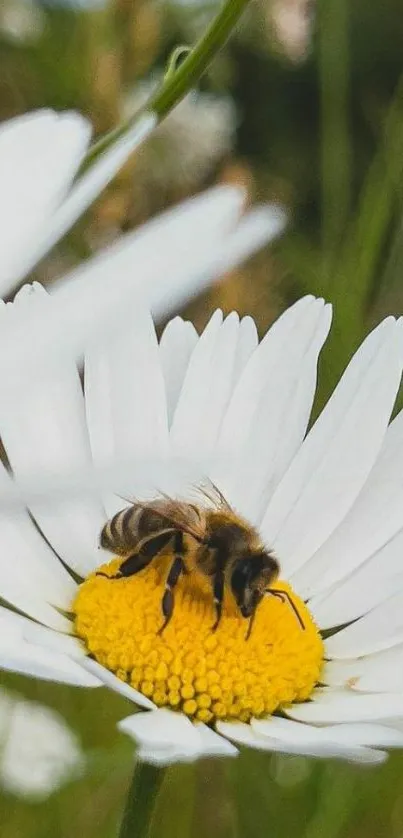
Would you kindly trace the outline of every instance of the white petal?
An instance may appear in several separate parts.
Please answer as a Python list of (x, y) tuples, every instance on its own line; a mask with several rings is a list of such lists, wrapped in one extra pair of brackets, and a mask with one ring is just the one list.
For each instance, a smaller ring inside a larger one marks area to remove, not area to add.
[(243, 723), (221, 722), (217, 723), (217, 728), (221, 734), (241, 744), (260, 750), (289, 754), (300, 754), (308, 756), (323, 758), (337, 758), (367, 763), (379, 763), (385, 760), (386, 755), (381, 752), (373, 751), (367, 748), (349, 746), (342, 743), (333, 742), (330, 738), (318, 736), (315, 728), (299, 725), (300, 731), (294, 730), (295, 735), (286, 735), (284, 728), (276, 727), (276, 722), (285, 720), (274, 720), (273, 732), (270, 736), (271, 721), (256, 723), (257, 727)]
[(376, 747), (392, 748), (396, 747), (403, 748), (403, 732), (384, 725), (370, 723), (366, 724), (362, 723), (348, 723), (335, 726), (329, 726), (321, 729), (325, 730), (328, 736), (340, 744)]
[[(381, 446), (400, 381), (402, 357), (402, 324), (388, 318), (366, 339), (350, 363), (333, 395), (304, 442), (270, 502), (262, 527), (267, 542), (274, 547), (280, 559), (283, 571), (292, 577), (299, 592), (303, 592), (305, 564), (331, 534), (350, 509), (373, 466)], [(300, 568), (304, 568), (298, 576), (294, 575)]]
[(191, 748), (198, 749), (200, 739), (197, 731), (186, 715), (162, 708), (151, 713), (147, 712), (138, 713), (122, 720), (119, 724), (120, 729), (137, 739), (142, 745), (153, 746), (160, 748), (176, 745), (185, 749)]
[[(45, 542), (26, 513), (15, 510), (12, 515), (0, 515), (0, 597), (37, 620), (62, 631), (70, 631), (70, 623), (58, 612), (57, 607), (67, 611), (76, 589), (75, 584), (62, 566), (59, 560)], [(0, 482), (3, 475), (0, 467)]]
[(71, 184), (88, 144), (90, 133), (90, 124), (76, 113), (57, 114), (51, 111), (44, 110), (22, 116), (3, 124), (0, 130), (0, 181), (2, 186), (0, 197), (0, 228), (1, 244), (0, 293), (7, 293), (34, 264), (39, 240), (43, 237), (53, 219), (55, 211), (62, 201)]
[(369, 654), (395, 646), (403, 641), (403, 591), (400, 591), (379, 605), (367, 614), (337, 633), (326, 639), (326, 657), (349, 658)]
[(345, 686), (357, 691), (399, 693), (403, 693), (403, 646), (399, 645), (381, 652), (351, 660), (331, 660), (326, 663), (321, 679), (325, 685), (344, 687)]
[[(30, 590), (35, 600), (37, 593), (43, 602), (47, 601), (62, 609), (67, 609), (76, 590), (76, 584), (40, 534), (26, 511), (21, 505), (14, 505), (12, 512), (8, 514), (6, 509), (0, 512), (0, 563), (2, 569), (0, 575), (0, 586), (11, 584), (13, 580), (24, 589)], [(0, 463), (0, 489), (4, 498), (9, 495), (13, 498), (13, 484), (3, 465)], [(0, 595), (7, 599), (4, 587)]]
[(284, 312), (273, 325), (257, 349), (252, 355), (241, 376), (235, 388), (223, 422), (220, 437), (221, 446), (220, 451), (229, 450), (231, 454), (245, 443), (253, 418), (256, 403), (259, 399), (263, 388), (270, 379), (270, 375), (280, 362), (284, 350), (293, 335), (298, 323), (311, 314), (312, 309), (317, 307), (313, 296), (306, 296)]
[(253, 317), (246, 316), (241, 319), (239, 327), (238, 340), (234, 366), (234, 375), (233, 388), (237, 385), (238, 381), (252, 354), (258, 346), (258, 338), (257, 329)]
[(36, 300), (26, 318), (20, 320), (18, 336), (14, 329), (3, 330), (1, 359), (12, 356), (14, 360), (26, 361), (28, 346), (30, 355), (47, 349), (51, 342), (58, 351), (69, 349), (77, 358), (95, 340), (104, 339), (105, 331), (120, 334), (123, 323), (132, 321), (139, 300), (148, 300), (159, 314), (166, 313), (187, 295), (191, 296), (200, 284), (207, 284), (213, 276), (228, 238), (229, 231), (236, 225), (243, 204), (243, 193), (237, 188), (220, 187), (188, 201), (150, 221), (138, 230), (121, 237), (119, 241), (53, 284), (50, 291), (54, 304), (51, 317)]
[(115, 675), (96, 661), (88, 657), (80, 659), (80, 665), (102, 682), (106, 686), (122, 695), (141, 707), (148, 708), (153, 711), (156, 706), (152, 701), (115, 676)]
[(48, 250), (67, 232), (77, 219), (81, 216), (118, 172), (131, 155), (144, 141), (149, 136), (156, 124), (156, 118), (151, 114), (145, 114), (124, 136), (116, 141), (107, 151), (103, 153), (81, 178), (77, 182), (64, 202), (56, 211), (46, 232), (46, 236), (38, 249), (36, 258), (40, 257)]
[(24, 638), (23, 624), (16, 622), (3, 608), (0, 615), (0, 668), (52, 681), (81, 686), (95, 687), (101, 685), (99, 679), (85, 671), (78, 663), (59, 651), (30, 643)]
[(223, 736), (241, 745), (261, 750), (271, 751), (276, 749), (274, 741), (255, 732), (250, 724), (239, 722), (228, 722), (218, 721), (216, 724), (217, 731)]
[(119, 729), (133, 738), (139, 743), (139, 749), (137, 755), (138, 759), (160, 765), (167, 765), (174, 762), (189, 762), (202, 757), (213, 756), (237, 756), (237, 749), (216, 733), (202, 723), (193, 724), (185, 715), (163, 708), (148, 713), (138, 713), (123, 720), (118, 725)]
[(112, 403), (111, 380), (112, 372), (108, 352), (100, 346), (93, 348), (86, 352), (84, 366), (84, 386), (86, 419), (90, 442), (93, 461), (98, 466), (111, 461), (114, 455), (114, 444), (112, 412), (113, 408)]
[[(355, 689), (371, 692), (372, 691), (379, 691), (403, 693), (403, 646), (398, 646), (368, 657), (360, 660), (360, 675), (354, 686)], [(335, 663), (342, 663), (341, 661)]]
[(141, 712), (122, 720), (118, 725), (119, 729), (136, 740), (139, 744), (138, 758), (144, 761), (161, 765), (179, 761), (192, 761), (200, 755), (202, 742), (200, 734), (196, 728), (187, 717), (181, 714), (163, 708), (150, 712)]
[[(84, 362), (84, 386), (86, 419), (93, 462), (96, 468), (101, 468), (113, 462), (115, 455), (115, 444), (113, 428), (113, 413), (112, 380), (113, 372), (110, 361), (110, 353), (100, 344), (91, 348), (86, 352)], [(102, 494), (103, 504), (110, 519), (122, 506), (122, 499), (108, 491)]]
[(165, 767), (178, 762), (194, 762), (197, 758), (197, 751), (185, 752), (173, 746), (170, 748), (160, 748), (157, 746), (147, 747), (149, 746), (140, 746), (136, 752), (136, 757), (139, 762), (145, 762), (160, 767)]
[(287, 220), (286, 212), (279, 206), (274, 204), (254, 207), (243, 216), (237, 228), (229, 235), (226, 247), (222, 250), (221, 254), (214, 257), (214, 270), (220, 275), (232, 269), (245, 260), (252, 253), (259, 249), (265, 244), (281, 235), (285, 228)]
[(87, 652), (82, 642), (76, 637), (61, 632), (40, 624), (21, 614), (12, 611), (7, 608), (0, 606), (0, 620), (5, 626), (10, 627), (13, 633), (17, 632), (27, 643), (57, 652), (75, 660), (79, 661), (87, 657)]
[[(124, 330), (120, 336), (112, 335), (103, 345), (88, 351), (85, 360), (85, 394), (87, 418), (93, 457), (96, 466), (108, 465), (114, 461), (118, 463), (133, 462), (133, 478), (136, 484), (126, 478), (123, 493), (127, 498), (138, 494), (138, 473), (135, 467), (136, 462), (142, 458), (164, 459), (168, 453), (168, 429), (166, 395), (160, 354), (153, 322), (148, 312), (137, 311), (132, 327)], [(103, 499), (110, 516), (126, 505), (122, 498), (110, 495)], [(169, 489), (164, 482), (164, 489)]]
[[(161, 337), (160, 348), (167, 395), (169, 423), (171, 423), (188, 370), (190, 358), (194, 356), (193, 363), (198, 373), (198, 365), (208, 364), (208, 355), (217, 336), (214, 332), (209, 332), (212, 327), (208, 324), (202, 336), (202, 347), (196, 349), (199, 339), (196, 331), (192, 324), (177, 317), (168, 324)], [(234, 355), (230, 359), (233, 370), (232, 378), (225, 382), (224, 392), (231, 391), (236, 384), (250, 356), (258, 344), (258, 337), (255, 323), (251, 317), (245, 316), (239, 324), (236, 348), (228, 344), (228, 337), (222, 329), (221, 341), (226, 342), (227, 362), (232, 347)], [(234, 331), (236, 319), (233, 314), (226, 328)], [(194, 375), (188, 375), (186, 387), (191, 387), (191, 381), (195, 385)], [(216, 313), (211, 320), (219, 319), (222, 324), (222, 314)], [(203, 371), (203, 384), (208, 385), (206, 372)], [(219, 354), (221, 346), (217, 345), (215, 351)]]
[[(382, 565), (382, 572), (378, 579), (380, 586), (386, 581), (390, 586), (392, 576), (400, 571), (398, 534), (403, 524), (402, 511), (403, 497), (403, 411), (389, 426), (378, 458), (363, 488), (349, 514), (312, 560), (304, 575), (304, 591), (313, 594), (328, 590), (334, 583), (344, 578), (361, 565), (363, 573), (352, 576), (352, 584), (358, 586), (365, 600), (365, 593), (377, 595), (378, 585), (372, 587), (371, 583), (375, 567)], [(360, 603), (357, 603), (357, 610), (352, 612), (353, 617), (360, 615)]]
[(255, 733), (295, 745), (302, 743), (318, 741), (323, 741), (325, 737), (325, 732), (321, 729), (313, 727), (310, 725), (305, 725), (283, 718), (273, 716), (266, 719), (251, 719), (251, 725), (252, 729)]
[[(59, 352), (67, 349), (78, 357), (94, 342), (104, 339), (105, 330), (120, 332), (140, 301), (146, 301), (157, 319), (165, 316), (225, 270), (227, 263), (244, 258), (255, 249), (258, 243), (254, 234), (254, 223), (261, 229), (262, 219), (244, 219), (236, 226), (243, 199), (242, 191), (232, 187), (220, 187), (187, 202), (144, 225), (140, 230), (122, 237), (119, 242), (53, 285), (51, 291), (56, 303), (52, 319), (45, 318), (42, 310), (31, 311), (29, 319), (20, 324), (19, 341), (15, 334), (3, 333), (0, 360), (12, 352), (14, 357), (24, 360), (28, 343), (31, 352), (43, 352), (51, 341)], [(272, 237), (273, 228), (269, 214), (266, 223), (266, 241)], [(241, 254), (237, 246), (238, 232), (244, 246)], [(232, 227), (235, 232), (229, 236)]]
[(331, 312), (329, 307), (323, 308), (323, 301), (307, 297), (287, 311), (274, 326), (252, 356), (234, 392), (222, 426), (219, 444), (220, 455), (231, 457), (232, 474), (224, 477), (226, 491), (236, 507), (257, 525), (267, 505), (267, 501), (288, 465), (305, 434), (315, 390), (317, 358), (330, 326)]
[[(243, 202), (243, 193), (234, 188), (220, 187), (184, 202), (146, 223), (139, 230), (121, 237), (119, 241), (53, 285), (51, 292), (58, 302), (61, 321), (58, 325), (58, 332), (66, 315), (69, 325), (76, 330), (70, 337), (79, 351), (89, 344), (91, 336), (104, 335), (105, 325), (121, 333), (123, 316), (134, 316), (139, 300), (149, 304), (156, 319), (167, 314), (198, 287), (208, 283), (211, 277), (216, 274), (217, 264), (225, 248), (230, 230), (236, 226)], [(94, 327), (98, 325), (100, 330), (94, 334)]]
[(332, 745), (344, 746), (403, 747), (403, 733), (385, 726), (376, 724), (353, 723), (316, 727), (287, 719), (272, 717), (267, 720), (252, 720), (251, 725), (255, 732), (295, 745), (302, 743)]
[[(170, 435), (171, 444), (173, 448), (177, 446), (179, 450), (191, 452), (192, 440), (192, 434), (187, 421), (199, 417), (199, 403), (203, 405), (203, 398), (208, 387), (207, 372), (214, 356), (215, 348), (223, 321), (223, 315), (221, 310), (216, 310), (211, 317), (195, 346), (190, 359), (173, 419)], [(201, 397), (195, 385), (195, 379), (200, 380), (202, 392)], [(193, 406), (193, 397), (197, 398), (197, 410)]]
[[(10, 360), (9, 374), (3, 382), (3, 396), (0, 402), (0, 433), (10, 462), (17, 479), (40, 473), (61, 475), (80, 470), (91, 462), (90, 450), (85, 420), (84, 401), (78, 371), (74, 362), (56, 353), (47, 359), (34, 356), (21, 367), (14, 368)], [(102, 505), (94, 499), (82, 497), (77, 501), (35, 503), (30, 510), (47, 538), (61, 558), (84, 577), (100, 562), (97, 550), (98, 535), (105, 521)], [(1, 326), (5, 319), (18, 321), (19, 315), (29, 308), (32, 297), (29, 293), (22, 297), (18, 296), (14, 305), (2, 310)], [(52, 301), (37, 288), (33, 288), (30, 293), (40, 299), (48, 316), (52, 316)]]
[(191, 355), (198, 341), (198, 336), (193, 324), (178, 317), (176, 317), (167, 324), (160, 339), (160, 349), (161, 361), (165, 384), (168, 419), (169, 425), (172, 420)]
[(209, 727), (199, 722), (195, 722), (195, 726), (201, 738), (201, 748), (200, 757), (217, 756), (237, 756), (238, 750), (225, 738), (218, 734)]
[(20, 644), (9, 643), (6, 648), (2, 648), (4, 643), (0, 642), (0, 668), (5, 670), (59, 683), (87, 687), (97, 687), (102, 686), (102, 682), (98, 680), (85, 670), (80, 664), (54, 652), (24, 643)]
[(178, 455), (194, 457), (196, 452), (200, 460), (209, 458), (216, 442), (224, 413), (231, 391), (238, 340), (239, 318), (234, 312), (221, 323), (222, 313), (216, 311), (199, 340), (192, 354), (173, 419), (170, 436), (173, 449)]
[(5, 491), (0, 480), (0, 508), (4, 514), (20, 509), (22, 505), (32, 506), (38, 502), (55, 502), (62, 499), (94, 496), (97, 500), (102, 494), (110, 492), (112, 487), (120, 493), (120, 509), (126, 502), (121, 500), (127, 495), (128, 485), (132, 486), (137, 496), (144, 491), (145, 486), (154, 488), (153, 498), (155, 495), (155, 487), (164, 488), (165, 484), (170, 484), (172, 493), (179, 494), (183, 491), (183, 485), (194, 487), (200, 480), (200, 469), (196, 464), (175, 458), (174, 467), (171, 460), (152, 457), (139, 457), (118, 463), (113, 461), (101, 467), (90, 466), (86, 469), (67, 475), (30, 474), (25, 480), (11, 481), (11, 491)]
[(110, 343), (106, 348), (108, 354), (111, 372), (112, 416), (115, 455), (121, 462), (125, 458), (151, 455), (164, 457), (168, 451), (168, 430), (165, 388), (160, 359), (158, 344), (151, 316), (147, 312), (141, 317), (138, 312), (133, 328), (125, 332)]
[[(359, 567), (357, 571), (329, 590), (309, 600), (309, 607), (317, 623), (323, 629), (345, 624), (363, 615), (391, 596), (397, 590), (403, 590), (403, 570), (402, 563), (403, 539), (403, 530), (389, 542)], [(340, 552), (340, 564), (344, 563), (345, 553)], [(368, 529), (372, 517), (368, 516)], [(362, 530), (364, 540), (365, 526)]]
[(285, 711), (289, 717), (301, 721), (320, 725), (347, 722), (368, 722), (399, 718), (403, 717), (403, 696), (389, 693), (368, 694), (360, 693), (350, 690), (339, 690), (328, 688), (324, 689), (320, 688), (314, 691), (311, 701), (290, 706)]
[(321, 683), (326, 686), (337, 687), (345, 687), (351, 689), (359, 689), (360, 677), (362, 670), (362, 666), (365, 661), (370, 659), (372, 656), (343, 660), (327, 660), (321, 674)]

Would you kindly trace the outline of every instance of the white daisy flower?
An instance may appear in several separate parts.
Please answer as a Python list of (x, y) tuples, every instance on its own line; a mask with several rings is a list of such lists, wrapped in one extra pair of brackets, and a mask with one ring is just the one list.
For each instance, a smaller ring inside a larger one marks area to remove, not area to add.
[[(134, 214), (136, 218), (136, 199), (142, 190), (141, 200), (152, 203), (166, 195), (185, 194), (195, 190), (214, 170), (217, 165), (232, 149), (235, 137), (236, 123), (236, 111), (233, 101), (228, 97), (200, 93), (192, 90), (155, 130), (151, 140), (137, 156), (132, 201)], [(137, 85), (129, 94), (124, 104), (123, 115), (126, 117), (140, 108), (155, 92), (161, 81), (160, 77), (154, 77)]]
[[(235, 755), (239, 744), (270, 751), (373, 762), (383, 761), (387, 747), (403, 746), (403, 577), (400, 567), (403, 522), (402, 503), (403, 413), (389, 423), (403, 367), (403, 321), (388, 317), (366, 339), (350, 363), (322, 414), (307, 433), (316, 382), (317, 359), (330, 327), (331, 307), (308, 295), (284, 313), (259, 344), (253, 320), (215, 312), (200, 338), (191, 324), (177, 318), (169, 323), (158, 343), (150, 316), (85, 357), (84, 395), (74, 365), (57, 354), (54, 366), (30, 365), (18, 388), (8, 386), (0, 404), (0, 434), (17, 481), (32, 471), (61, 473), (92, 458), (94, 464), (159, 455), (174, 469), (178, 457), (198, 469), (201, 486), (216, 485), (232, 509), (256, 531), (252, 555), (274, 554), (280, 565), (279, 581), (270, 580), (251, 627), (231, 593), (239, 594), (232, 576), (224, 587), (223, 613), (217, 629), (211, 580), (192, 565), (177, 579), (171, 620), (163, 631), (162, 599), (174, 552), (171, 544), (139, 572), (123, 578), (104, 578), (116, 576), (125, 558), (101, 556), (96, 546), (107, 518), (128, 503), (113, 497), (34, 502), (29, 510), (0, 519), (0, 596), (22, 613), (1, 609), (0, 658), (2, 667), (80, 686), (106, 685), (127, 697), (140, 711), (120, 722), (120, 728), (137, 740), (140, 758), (159, 764), (207, 755)], [(207, 498), (195, 488), (180, 499), (209, 508)]]
[[(120, 237), (117, 242), (54, 282), (50, 290), (51, 300), (47, 309), (32, 300), (24, 318), (19, 318), (20, 335), (16, 337), (16, 327), (4, 324), (1, 336), (2, 358), (24, 358), (53, 341), (53, 352), (66, 347), (80, 357), (85, 346), (107, 331), (120, 330), (126, 316), (132, 323), (133, 309), (144, 299), (157, 319), (168, 314), (181, 303), (282, 230), (284, 226), (284, 214), (275, 207), (260, 208), (242, 216), (244, 196), (239, 189), (222, 186), (183, 203), (132, 232)], [(76, 177), (88, 149), (91, 131), (88, 121), (74, 113), (59, 114), (45, 110), (15, 118), (0, 126), (0, 250), (0, 294), (12, 290), (79, 217), (116, 173), (136, 147), (150, 134), (155, 124), (154, 115), (146, 114), (131, 131), (118, 141), (84, 174)]]

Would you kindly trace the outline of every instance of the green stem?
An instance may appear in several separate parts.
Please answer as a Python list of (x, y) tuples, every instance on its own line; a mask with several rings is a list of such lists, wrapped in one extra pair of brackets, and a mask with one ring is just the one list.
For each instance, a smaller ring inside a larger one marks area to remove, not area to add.
[(328, 0), (320, 5), (319, 48), (319, 62), (322, 122), (322, 145), (321, 149), (322, 183), (323, 249), (328, 277), (332, 275), (335, 258), (341, 243), (350, 209), (351, 192), (351, 152), (349, 118), (349, 0)]
[(145, 838), (149, 835), (150, 825), (155, 806), (157, 796), (165, 775), (165, 770), (146, 763), (139, 762), (136, 766), (133, 778), (128, 795), (118, 838)]
[(91, 148), (85, 161), (86, 167), (102, 152), (134, 126), (138, 119), (145, 111), (152, 112), (157, 115), (159, 121), (163, 119), (172, 109), (201, 78), (218, 52), (226, 42), (250, 0), (227, 0), (201, 38), (190, 51), (186, 58), (174, 72), (168, 74), (161, 86), (141, 110), (132, 115), (127, 121), (103, 137)]

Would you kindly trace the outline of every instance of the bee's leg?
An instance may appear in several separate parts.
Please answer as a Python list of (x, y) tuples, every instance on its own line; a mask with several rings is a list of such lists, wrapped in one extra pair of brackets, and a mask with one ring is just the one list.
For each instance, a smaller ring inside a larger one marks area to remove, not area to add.
[(184, 553), (183, 533), (180, 531), (175, 532), (173, 548), (175, 556), (169, 571), (165, 587), (165, 591), (162, 600), (162, 611), (165, 619), (163, 624), (157, 633), (161, 635), (172, 617), (174, 604), (174, 598), (173, 591), (180, 577), (186, 570), (183, 557)]
[(172, 539), (173, 535), (172, 531), (168, 531), (151, 537), (143, 543), (139, 551), (127, 557), (122, 563), (117, 573), (111, 576), (102, 572), (97, 572), (97, 575), (101, 575), (111, 579), (118, 579), (134, 575), (146, 567), (168, 543)]
[(221, 619), (222, 613), (222, 609), (224, 594), (224, 574), (222, 569), (219, 569), (215, 574), (213, 584), (213, 589), (214, 603), (216, 611), (216, 620), (212, 628), (212, 631), (216, 631), (219, 625)]
[(140, 553), (135, 553), (125, 558), (116, 574), (110, 575), (101, 571), (96, 572), (96, 575), (105, 577), (112, 580), (125, 578), (134, 575), (146, 567), (152, 561), (152, 557), (145, 556)]

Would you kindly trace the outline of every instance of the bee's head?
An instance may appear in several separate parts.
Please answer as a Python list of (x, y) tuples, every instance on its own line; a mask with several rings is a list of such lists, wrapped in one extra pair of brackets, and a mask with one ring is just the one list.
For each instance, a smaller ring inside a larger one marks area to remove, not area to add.
[(262, 551), (254, 553), (249, 553), (235, 562), (230, 579), (231, 588), (242, 615), (246, 618), (251, 617), (263, 597), (265, 592), (276, 579), (279, 572), (279, 566), (275, 557), (268, 552)]

